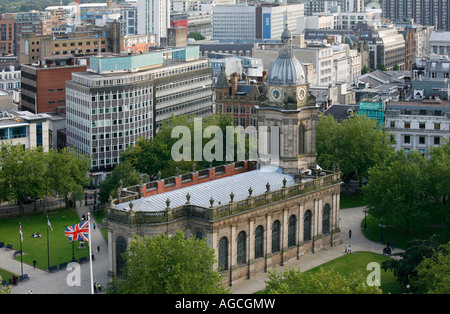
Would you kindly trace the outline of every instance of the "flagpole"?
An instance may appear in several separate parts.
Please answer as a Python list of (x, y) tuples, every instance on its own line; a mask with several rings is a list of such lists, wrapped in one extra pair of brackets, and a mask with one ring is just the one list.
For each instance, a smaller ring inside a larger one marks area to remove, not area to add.
[(20, 245), (21, 261), (21, 274), (23, 278), (23, 264), (22, 255), (23, 257), (22, 247), (23, 235), (21, 227), (21, 222), (19, 223), (20, 225)]
[(93, 245), (92, 241), (91, 232), (91, 225), (90, 218), (90, 214), (89, 212), (87, 213), (88, 219), (88, 232), (89, 250), (90, 266), (90, 270), (91, 288), (91, 294), (94, 294), (94, 286), (93, 277), (92, 258), (92, 254), (91, 250)]
[(48, 269), (50, 269), (49, 256), (49, 229), (48, 231), (49, 227), (49, 223), (48, 216), (47, 214), (47, 245), (48, 261)]

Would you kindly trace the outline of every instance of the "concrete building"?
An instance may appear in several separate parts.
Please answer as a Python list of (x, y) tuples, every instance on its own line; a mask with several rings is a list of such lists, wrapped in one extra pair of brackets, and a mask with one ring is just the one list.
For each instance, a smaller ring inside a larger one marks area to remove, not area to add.
[(426, 0), (383, 0), (382, 3), (383, 12), (382, 10), (383, 17), (394, 22), (401, 21), (407, 19), (413, 19), (416, 23), (427, 26), (435, 26), (436, 29), (442, 31), (450, 31), (450, 0), (436, 0), (432, 1)]
[(212, 10), (213, 39), (222, 40), (244, 40), (267, 39), (278, 39), (283, 31), (286, 22), (290, 30), (295, 33), (297, 26), (297, 19), (304, 16), (304, 8), (303, 4), (293, 4), (285, 6), (281, 5), (267, 5), (262, 4), (258, 5), (243, 5), (221, 6), (214, 6)]
[(436, 54), (442, 55), (446, 55), (450, 56), (450, 29), (449, 31), (442, 32), (442, 31), (438, 32), (434, 31), (432, 32), (429, 38), (429, 45), (430, 51)]
[[(20, 39), (19, 59), (21, 64), (31, 64), (49, 57), (59, 56), (82, 57), (99, 54), (99, 52), (108, 52), (108, 40), (107, 36), (100, 36), (100, 32), (90, 31), (85, 32), (75, 32), (63, 35), (47, 36), (36, 35), (22, 36)], [(118, 46), (116, 50), (121, 50)]]
[(357, 22), (352, 30), (323, 30), (305, 29), (305, 41), (316, 40), (324, 41), (328, 39), (332, 36), (353, 37), (355, 42), (363, 42), (368, 47), (369, 55), (369, 67), (373, 69), (384, 66), (388, 70), (392, 70), (395, 68), (399, 70), (405, 70), (405, 40), (402, 35), (395, 29), (391, 27), (386, 27), (380, 28), (375, 25), (371, 26), (366, 23)]
[(167, 29), (171, 27), (170, 24), (170, 0), (138, 0), (137, 5), (138, 20), (137, 29), (137, 33), (140, 35), (145, 35), (154, 34), (156, 43), (160, 46), (165, 46), (167, 38)]
[(168, 119), (173, 115), (185, 115), (192, 114), (201, 117), (211, 114), (213, 110), (212, 75), (207, 60), (200, 60), (198, 47), (186, 47), (161, 50), (136, 55), (106, 56), (91, 57), (89, 69), (85, 72), (73, 73), (71, 80), (66, 83), (67, 134), (67, 145), (80, 149), (82, 153), (91, 156), (91, 171), (99, 173), (99, 179), (119, 162), (119, 154), (130, 145), (134, 145), (139, 137), (152, 138), (163, 120)]
[(424, 154), (426, 150), (429, 146), (434, 146), (443, 144), (445, 139), (450, 140), (450, 103), (437, 98), (433, 99), (416, 100), (403, 102), (392, 102), (386, 105), (385, 128), (395, 140), (395, 146), (396, 150), (403, 149), (408, 153), (412, 150), (416, 150)]
[(7, 91), (11, 91), (15, 89), (20, 89), (21, 85), (21, 68), (20, 64), (15, 63), (17, 64), (12, 64), (4, 65), (0, 64), (0, 89), (3, 90)]
[(48, 151), (50, 147), (49, 134), (49, 120), (50, 116), (46, 114), (33, 114), (27, 111), (2, 110), (0, 113), (0, 140), (6, 143), (10, 143), (13, 145), (22, 145), (26, 148), (33, 148), (41, 146), (44, 151)]
[[(351, 83), (356, 76), (360, 75), (362, 67), (361, 57), (357, 50), (350, 49), (347, 44), (335, 45), (324, 44), (320, 42), (315, 42), (311, 41), (306, 47), (300, 48), (297, 46), (293, 46), (293, 52), (297, 59), (303, 64), (312, 64), (316, 75), (308, 75), (308, 82), (310, 77), (316, 76), (317, 85), (323, 86), (327, 86), (332, 83)], [(271, 62), (276, 56), (278, 51), (279, 43), (263, 43), (256, 44), (252, 52), (252, 56), (261, 59), (266, 70)], [(315, 82), (312, 78), (311, 82)]]

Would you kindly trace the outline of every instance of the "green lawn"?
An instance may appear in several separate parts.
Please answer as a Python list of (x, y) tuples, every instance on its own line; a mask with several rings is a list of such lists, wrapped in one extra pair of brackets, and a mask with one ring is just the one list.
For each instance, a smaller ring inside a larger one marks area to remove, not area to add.
[(363, 199), (363, 195), (362, 194), (358, 195), (351, 194), (342, 194), (341, 192), (340, 197), (340, 209), (350, 208), (357, 207), (365, 206), (366, 205)]
[[(355, 272), (359, 272), (366, 278), (373, 270), (372, 268), (368, 270), (366, 269), (368, 264), (372, 262), (377, 262), (381, 267), (382, 261), (389, 259), (389, 258), (383, 255), (371, 252), (356, 252), (352, 254), (347, 254), (309, 270), (306, 272), (317, 272), (322, 268), (325, 270), (333, 270), (345, 276), (347, 276)], [(392, 271), (385, 271), (380, 268), (380, 274), (381, 288), (384, 294), (400, 294), (406, 292), (404, 287), (396, 281), (396, 277), (394, 276)], [(264, 290), (256, 292), (256, 294), (265, 294)]]
[(13, 275), (16, 275), (17, 277), (20, 275), (12, 273), (6, 270), (0, 268), (0, 274), (1, 280), (5, 280), (8, 281), (8, 279), (12, 278)]
[[(37, 260), (37, 267), (44, 270), (48, 269), (48, 250), (50, 258), (50, 266), (57, 265), (64, 262), (71, 262), (73, 254), (72, 251), (72, 246), (65, 234), (66, 227), (80, 222), (75, 209), (64, 209), (58, 211), (49, 213), (48, 215), (53, 231), (49, 230), (49, 251), (47, 248), (47, 215), (40, 213), (33, 214), (23, 217), (17, 217), (4, 219), (0, 220), (0, 241), (3, 241), (5, 246), (8, 244), (13, 244), (13, 250), (20, 250), (19, 222), (21, 222), (23, 234), (23, 241), (22, 245), (23, 255), (23, 262), (32, 265), (33, 260)], [(79, 243), (75, 241), (75, 245), (74, 255), (76, 259), (89, 256), (88, 243), (86, 242), (86, 249), (78, 249)], [(43, 236), (39, 238), (32, 238), (33, 232), (38, 232)], [(20, 254), (15, 258), (20, 261)]]
[[(380, 223), (380, 221), (368, 215), (367, 220), (367, 228), (368, 229), (364, 230), (364, 220), (362, 221), (361, 226), (363, 232), (366, 237), (371, 240), (375, 242), (380, 242), (381, 236), (381, 231), (383, 234), (383, 243), (395, 241), (396, 248), (406, 249), (407, 243), (412, 240), (417, 239), (421, 239), (426, 240), (430, 238), (433, 234), (441, 234), (442, 231), (441, 228), (430, 227), (424, 226), (420, 227), (416, 227), (413, 231), (406, 232), (404, 227), (400, 224), (393, 222), (383, 222), (387, 227), (382, 229), (378, 226)], [(439, 242), (443, 243), (447, 243), (450, 239), (443, 237), (439, 237)]]
[[(323, 268), (327, 270), (332, 269), (341, 274), (347, 276), (354, 272), (359, 272), (366, 278), (373, 270), (366, 270), (368, 263), (375, 262), (381, 266), (382, 262), (390, 258), (383, 255), (371, 252), (355, 252), (355, 253), (342, 256), (319, 266), (308, 271), (316, 272)], [(383, 293), (399, 294), (405, 292), (405, 288), (398, 283), (392, 271), (385, 271), (381, 269), (381, 285), (380, 287), (383, 291)]]

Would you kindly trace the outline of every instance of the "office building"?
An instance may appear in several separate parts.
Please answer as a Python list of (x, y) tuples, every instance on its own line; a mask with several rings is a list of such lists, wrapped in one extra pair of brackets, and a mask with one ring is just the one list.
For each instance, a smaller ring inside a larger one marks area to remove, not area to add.
[(159, 46), (165, 46), (167, 38), (167, 29), (171, 27), (170, 24), (170, 0), (138, 0), (137, 5), (137, 22), (138, 20), (137, 29), (137, 34), (142, 35), (154, 34), (156, 42)]
[(435, 26), (436, 30), (443, 31), (450, 31), (450, 0), (382, 0), (382, 16), (394, 22), (413, 19), (415, 23), (427, 26)]
[(213, 6), (212, 11), (213, 39), (222, 40), (244, 40), (267, 39), (279, 39), (284, 29), (286, 23), (292, 32), (296, 31), (297, 25), (297, 18), (304, 17), (304, 8), (303, 4), (294, 4), (285, 6), (279, 5), (267, 5), (262, 4), (258, 5), (243, 5)]
[(109, 56), (91, 56), (89, 69), (85, 72), (73, 73), (72, 79), (66, 83), (67, 145), (80, 149), (82, 153), (91, 156), (91, 170), (101, 176), (120, 162), (119, 156), (129, 145), (134, 145), (139, 138), (152, 138), (156, 133), (157, 129), (165, 119), (169, 119), (173, 115), (186, 115), (193, 114), (199, 117), (210, 115), (213, 111), (212, 76), (207, 60), (200, 60), (198, 47), (187, 47), (162, 50), (133, 55)]

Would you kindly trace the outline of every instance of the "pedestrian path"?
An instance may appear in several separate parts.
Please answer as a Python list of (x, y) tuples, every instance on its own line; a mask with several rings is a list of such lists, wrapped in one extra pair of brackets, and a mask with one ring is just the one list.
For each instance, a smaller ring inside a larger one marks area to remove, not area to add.
[[(76, 273), (75, 269), (59, 270), (52, 273), (38, 269), (34, 269), (33, 266), (23, 263), (23, 273), (29, 275), (30, 279), (19, 283), (11, 289), (12, 294), (27, 294), (30, 290), (34, 294), (91, 294), (90, 266), (90, 262), (79, 264), (80, 268), (79, 277), (80, 286), (71, 284), (78, 278), (74, 277)], [(105, 288), (108, 282), (108, 257), (107, 244), (101, 233), (100, 228), (92, 229), (91, 230), (92, 245), (92, 252), (94, 255), (94, 259), (92, 263), (94, 282), (100, 283)], [(10, 250), (0, 249), (0, 267), (16, 274), (21, 274), (21, 262), (13, 259), (14, 250)], [(81, 220), (82, 215), (87, 215), (90, 207), (77, 204), (77, 212)], [(99, 224), (92, 214), (90, 220), (98, 226)], [(97, 246), (100, 246), (100, 252), (97, 252)]]
[[(277, 266), (271, 270), (283, 271), (291, 267), (300, 268), (301, 271), (306, 271), (346, 254), (345, 249), (346, 244), (350, 245), (352, 249), (352, 254), (362, 251), (367, 251), (381, 254), (385, 245), (368, 240), (363, 234), (361, 227), (361, 222), (364, 218), (363, 207), (354, 207), (340, 210), (340, 220), (339, 224), (341, 232), (340, 234), (341, 244), (330, 247), (302, 257), (298, 260), (294, 259), (287, 262), (282, 266)], [(255, 276), (249, 280), (245, 280), (233, 285), (231, 288), (232, 293), (239, 294), (250, 294), (265, 289), (265, 282), (268, 278), (268, 273), (262, 273)], [(351, 238), (349, 238), (349, 232), (351, 229)]]
[[(385, 245), (367, 240), (361, 231), (361, 222), (364, 218), (363, 207), (357, 207), (340, 210), (340, 214), (341, 244), (325, 249), (316, 252), (302, 257), (298, 260), (293, 260), (286, 262), (284, 266), (278, 266), (272, 269), (283, 270), (289, 267), (300, 267), (301, 271), (305, 271), (332, 260), (345, 254), (345, 245), (350, 244), (352, 248), (352, 254), (362, 251), (369, 251), (381, 254)], [(26, 294), (31, 290), (35, 294), (90, 294), (91, 292), (89, 263), (80, 264), (81, 270), (81, 286), (69, 286), (66, 281), (71, 271), (58, 271), (51, 273), (34, 268), (30, 265), (23, 264), (24, 269), (24, 273), (28, 273), (30, 279), (12, 287), (12, 294)], [(100, 252), (94, 252), (95, 259), (93, 263), (94, 282), (99, 282), (105, 288), (109, 279), (107, 275), (108, 271), (108, 255), (107, 244), (102, 235), (99, 227), (91, 232), (94, 249), (100, 244)], [(232, 293), (239, 294), (250, 294), (264, 289), (268, 274), (267, 272), (254, 276), (250, 279), (239, 282), (231, 287)], [(12, 259), (14, 251), (8, 251), (4, 249), (0, 249), (0, 268), (8, 270), (17, 274), (21, 273), (20, 266), (20, 262)], [(89, 210), (88, 206), (78, 206), (77, 211), (80, 218), (84, 214), (86, 215)], [(350, 239), (349, 237), (349, 230), (353, 231)], [(94, 222), (96, 217), (91, 216)]]

